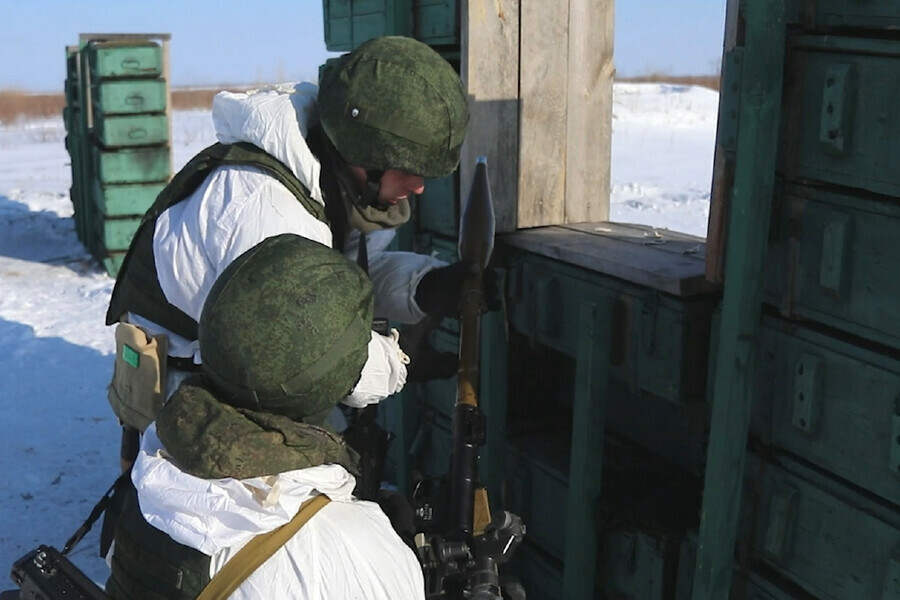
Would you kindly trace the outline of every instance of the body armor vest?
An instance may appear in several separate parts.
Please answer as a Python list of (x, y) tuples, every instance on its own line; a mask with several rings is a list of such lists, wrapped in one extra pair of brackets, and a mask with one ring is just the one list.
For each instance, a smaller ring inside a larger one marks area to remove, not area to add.
[(228, 145), (215, 144), (203, 150), (184, 167), (160, 193), (155, 202), (145, 214), (129, 248), (117, 278), (106, 317), (106, 324), (111, 325), (119, 321), (128, 311), (142, 316), (189, 340), (197, 340), (197, 322), (166, 299), (158, 280), (153, 249), (153, 237), (157, 219), (162, 212), (191, 195), (203, 182), (212, 171), (221, 166), (249, 166), (261, 169), (287, 187), (308, 212), (324, 223), (328, 223), (323, 206), (311, 198), (309, 191), (283, 163), (257, 147), (247, 142)]
[(210, 557), (197, 550), (176, 542), (166, 534), (147, 523), (140, 511), (136, 490), (128, 480), (121, 514), (116, 524), (111, 573), (106, 585), (106, 592), (112, 600), (193, 600), (209, 583)]

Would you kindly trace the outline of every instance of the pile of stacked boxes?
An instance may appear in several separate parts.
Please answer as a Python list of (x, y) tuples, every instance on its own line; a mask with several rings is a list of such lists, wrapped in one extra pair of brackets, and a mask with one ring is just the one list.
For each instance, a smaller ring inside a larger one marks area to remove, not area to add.
[(66, 104), (64, 118), (67, 133), (66, 146), (71, 159), (72, 173), (71, 199), (74, 207), (77, 234), (82, 243), (111, 276), (115, 276), (144, 213), (170, 178), (172, 170), (170, 141), (169, 90), (166, 74), (167, 45), (156, 38), (168, 36), (111, 35), (94, 37), (82, 36), (79, 46), (67, 47)]

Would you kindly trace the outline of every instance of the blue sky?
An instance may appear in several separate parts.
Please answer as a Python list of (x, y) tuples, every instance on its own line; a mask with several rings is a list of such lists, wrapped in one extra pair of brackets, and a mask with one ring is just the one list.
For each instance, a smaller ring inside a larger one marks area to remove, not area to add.
[[(317, 0), (49, 0), (0, 0), (0, 89), (16, 88), (31, 91), (61, 91), (65, 74), (65, 47), (77, 44), (80, 33), (171, 33), (170, 53), (173, 86), (198, 85), (245, 84), (315, 78), (318, 66), (331, 54), (324, 47), (321, 3)], [(630, 76), (658, 72), (674, 74), (708, 74), (716, 71), (720, 60), (726, 0), (618, 0), (616, 8), (615, 61), (619, 75)]]

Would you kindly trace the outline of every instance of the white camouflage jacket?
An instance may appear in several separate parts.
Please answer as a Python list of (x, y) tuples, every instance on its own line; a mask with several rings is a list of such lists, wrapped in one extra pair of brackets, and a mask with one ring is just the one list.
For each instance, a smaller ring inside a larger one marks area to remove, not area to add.
[[(162, 212), (157, 222), (152, 246), (160, 285), (169, 302), (197, 320), (215, 279), (235, 258), (268, 237), (290, 232), (334, 247), (330, 227), (310, 215), (284, 185), (254, 167), (219, 167), (190, 197)], [(222, 92), (215, 97), (212, 110), (217, 139), (222, 143), (251, 142), (284, 163), (310, 191), (314, 201), (324, 202), (319, 183), (320, 166), (304, 139), (310, 126), (318, 123), (317, 88), (309, 83), (279, 85), (245, 93)], [(393, 238), (393, 231), (377, 231), (368, 235), (369, 271), (375, 293), (375, 315), (410, 324), (425, 316), (414, 300), (414, 291), (421, 277), (428, 271), (445, 263), (425, 255), (384, 250)], [(395, 336), (383, 336), (373, 333), (369, 348), (369, 357), (357, 386), (344, 403), (358, 407), (379, 401), (403, 388), (407, 370)], [(201, 361), (198, 343), (184, 339), (133, 313), (128, 319), (153, 334), (164, 333), (169, 337), (169, 354)], [(359, 234), (355, 230), (345, 244), (347, 257), (356, 257)], [(170, 378), (168, 387), (171, 392), (178, 384)]]
[(282, 547), (245, 580), (229, 598), (233, 600), (266, 600), (274, 598), (290, 598), (300, 600), (424, 600), (424, 583), (421, 568), (411, 549), (406, 546), (392, 528), (388, 518), (377, 504), (352, 497), (355, 479), (340, 465), (325, 465), (243, 480), (230, 479), (208, 480), (195, 477), (182, 471), (166, 458), (166, 452), (156, 433), (154, 423), (145, 432), (132, 474), (142, 513), (149, 523), (179, 542), (211, 557), (210, 576), (214, 575), (251, 539), (287, 523), (297, 512), (303, 502), (317, 494), (327, 495), (331, 501), (317, 513)]

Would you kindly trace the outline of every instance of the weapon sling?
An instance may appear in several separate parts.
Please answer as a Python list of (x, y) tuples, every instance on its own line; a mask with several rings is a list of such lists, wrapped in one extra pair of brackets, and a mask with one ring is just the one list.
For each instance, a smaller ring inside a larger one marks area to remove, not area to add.
[(326, 495), (320, 495), (304, 502), (295, 517), (284, 525), (268, 533), (254, 537), (216, 574), (198, 596), (196, 600), (223, 600), (232, 594), (242, 582), (281, 547), (307, 522), (321, 509), (331, 501)]

